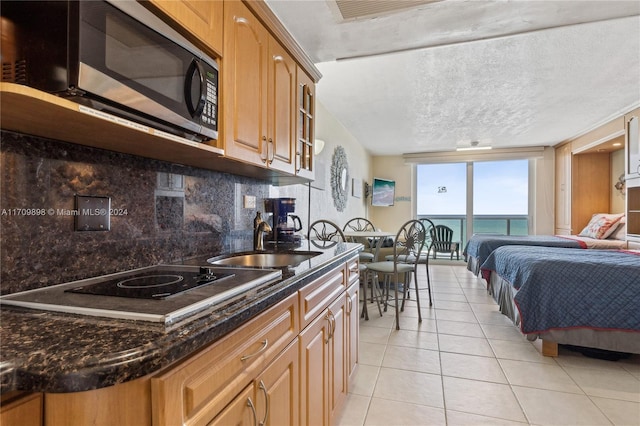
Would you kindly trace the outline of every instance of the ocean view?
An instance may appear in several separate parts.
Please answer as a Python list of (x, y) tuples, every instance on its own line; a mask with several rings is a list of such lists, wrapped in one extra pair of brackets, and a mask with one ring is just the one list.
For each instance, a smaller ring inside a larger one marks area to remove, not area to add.
[[(512, 216), (489, 216), (485, 217), (479, 216), (475, 216), (473, 224), (473, 232), (476, 234), (492, 234), (515, 235), (528, 235), (528, 220), (526, 216)], [(448, 217), (440, 216), (436, 217), (430, 216), (419, 216), (419, 218), (425, 218), (429, 219), (436, 225), (445, 225), (449, 227), (453, 230), (453, 241), (460, 241), (464, 247), (467, 239), (462, 237), (466, 235), (467, 220), (462, 216), (456, 216)]]

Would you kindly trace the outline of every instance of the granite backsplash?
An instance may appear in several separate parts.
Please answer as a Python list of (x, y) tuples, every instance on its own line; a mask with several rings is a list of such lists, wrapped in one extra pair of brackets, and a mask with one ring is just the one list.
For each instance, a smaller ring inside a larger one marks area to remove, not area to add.
[[(1, 168), (0, 199), (0, 294), (6, 294), (156, 264), (182, 260), (197, 256), (216, 255), (231, 249), (244, 249), (251, 246), (252, 238), (251, 225), (256, 210), (242, 208), (242, 195), (254, 195), (259, 202), (269, 195), (269, 184), (265, 181), (174, 164), (78, 145), (3, 131), (0, 135)], [(75, 195), (102, 196), (110, 197), (112, 213), (110, 231), (74, 231)]]

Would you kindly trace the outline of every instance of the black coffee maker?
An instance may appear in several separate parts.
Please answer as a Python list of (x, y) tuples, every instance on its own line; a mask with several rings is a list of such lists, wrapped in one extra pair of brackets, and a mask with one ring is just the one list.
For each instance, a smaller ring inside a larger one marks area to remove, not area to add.
[(301, 236), (294, 234), (302, 229), (300, 217), (290, 214), (295, 212), (295, 198), (267, 198), (265, 201), (265, 211), (271, 214), (271, 221), (272, 233), (268, 235), (267, 242), (280, 245), (300, 246)]

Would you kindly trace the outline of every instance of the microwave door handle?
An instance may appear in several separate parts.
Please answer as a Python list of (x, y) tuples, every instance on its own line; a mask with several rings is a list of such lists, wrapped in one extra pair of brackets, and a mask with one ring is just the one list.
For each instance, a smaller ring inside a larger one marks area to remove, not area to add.
[[(197, 117), (201, 115), (204, 109), (207, 93), (206, 89), (205, 72), (204, 68), (197, 59), (193, 59), (188, 69), (185, 80), (185, 98), (188, 110), (192, 117)], [(199, 83), (200, 92), (197, 99), (193, 99), (192, 94), (192, 88), (196, 74), (198, 74), (197, 79)]]

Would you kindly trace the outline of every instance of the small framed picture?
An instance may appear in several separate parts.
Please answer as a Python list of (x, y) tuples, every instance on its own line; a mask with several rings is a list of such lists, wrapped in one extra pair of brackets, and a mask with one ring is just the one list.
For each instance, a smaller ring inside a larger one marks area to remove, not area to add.
[(363, 184), (361, 179), (353, 178), (352, 181), (352, 193), (353, 197), (357, 198), (361, 198), (362, 197), (363, 189)]

